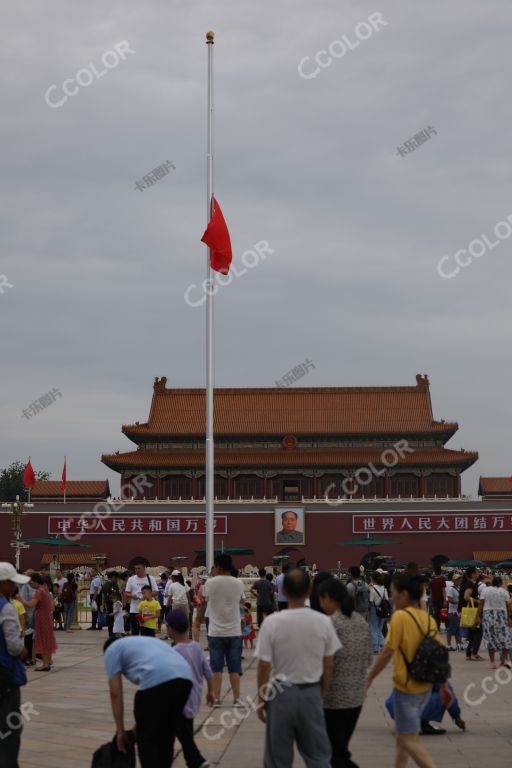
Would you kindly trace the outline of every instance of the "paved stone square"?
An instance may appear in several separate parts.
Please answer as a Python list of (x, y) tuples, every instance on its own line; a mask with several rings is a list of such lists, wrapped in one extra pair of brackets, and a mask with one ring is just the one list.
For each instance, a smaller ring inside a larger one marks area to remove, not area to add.
[[(114, 729), (102, 656), (102, 646), (107, 632), (91, 632), (83, 630), (73, 634), (57, 633), (59, 647), (51, 674), (29, 671), (29, 683), (23, 690), (23, 701), (32, 703), (37, 712), (24, 727), (20, 768), (90, 768), (92, 751), (112, 737)], [(464, 654), (453, 653), (453, 685), (458, 694), (468, 732), (462, 733), (446, 715), (443, 725), (449, 730), (445, 736), (424, 737), (439, 766), (454, 768), (509, 768), (512, 763), (512, 682), (506, 682), (512, 675), (502, 668), (497, 674), (504, 683), (494, 682), (496, 672), (488, 669), (488, 662), (466, 662)], [(224, 687), (223, 708), (214, 710), (203, 707), (196, 722), (198, 744), (205, 757), (222, 768), (260, 768), (262, 763), (264, 728), (253, 712), (237, 726), (229, 727), (235, 719), (230, 708), (232, 696)], [(386, 768), (393, 765), (394, 747), (391, 722), (385, 710), (384, 702), (391, 688), (389, 667), (376, 681), (370, 692), (352, 743), (353, 758), (360, 768)], [(242, 697), (254, 699), (256, 687), (256, 662), (250, 650), (245, 655)], [(126, 724), (132, 726), (131, 712), (134, 687), (125, 680)], [(471, 701), (487, 696), (477, 707), (464, 703), (464, 691), (472, 681), (476, 685), (466, 693)], [(487, 675), (486, 688), (491, 691), (497, 685), (496, 693), (485, 695), (480, 684)], [(178, 768), (186, 766), (179, 753), (174, 764)], [(200, 726), (210, 717), (205, 736)], [(298, 756), (294, 765), (303, 765)], [(221, 716), (228, 728), (219, 724)]]

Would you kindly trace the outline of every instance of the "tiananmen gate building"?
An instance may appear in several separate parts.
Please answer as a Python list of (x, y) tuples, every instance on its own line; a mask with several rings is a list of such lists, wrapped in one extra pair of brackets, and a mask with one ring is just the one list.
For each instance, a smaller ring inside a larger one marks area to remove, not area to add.
[[(447, 449), (445, 444), (459, 428), (456, 423), (433, 420), (428, 377), (418, 374), (416, 387), (222, 389), (215, 390), (215, 496), (219, 499), (275, 499), (282, 503), (328, 497), (385, 498), (458, 497), (461, 492), (460, 474), (477, 460), (479, 454)], [(171, 499), (203, 499), (205, 490), (204, 445), (205, 423), (205, 394), (203, 389), (174, 389), (166, 387), (166, 378), (155, 380), (148, 423), (123, 426), (122, 431), (137, 447), (135, 451), (102, 456), (102, 462), (121, 474), (121, 498)], [(130, 484), (132, 477), (146, 475), (150, 483), (142, 493), (133, 493)]]
[[(428, 376), (417, 374), (415, 385), (398, 387), (244, 388), (215, 389), (215, 547), (253, 549), (255, 554), (243, 556), (239, 563), (271, 564), (276, 555), (289, 553), (290, 559), (327, 568), (358, 563), (369, 548), (403, 561), (413, 559), (425, 564), (437, 553), (456, 559), (471, 559), (478, 552), (486, 552), (490, 559), (512, 549), (512, 482), (507, 478), (480, 478), (480, 500), (461, 496), (461, 474), (478, 459), (478, 453), (445, 446), (458, 430), (458, 423), (434, 419)], [(38, 482), (32, 495), (34, 509), (23, 516), (23, 537), (69, 536), (89, 545), (89, 553), (100, 552), (110, 565), (127, 564), (135, 557), (144, 556), (151, 565), (168, 565), (172, 556), (185, 555), (189, 567), (204, 562), (205, 504), (205, 389), (168, 388), (165, 377), (155, 379), (148, 421), (122, 426), (122, 432), (134, 445), (133, 450), (101, 456), (103, 463), (120, 474), (121, 498), (111, 499), (107, 481), (69, 481), (65, 506), (54, 481)], [(48, 549), (34, 543), (22, 562), (36, 567)], [(6, 549), (10, 536), (8, 515), (0, 515), (2, 549)], [(374, 547), (350, 546), (346, 542), (371, 537), (386, 542)], [(1, 557), (12, 560), (12, 550), (5, 550)]]

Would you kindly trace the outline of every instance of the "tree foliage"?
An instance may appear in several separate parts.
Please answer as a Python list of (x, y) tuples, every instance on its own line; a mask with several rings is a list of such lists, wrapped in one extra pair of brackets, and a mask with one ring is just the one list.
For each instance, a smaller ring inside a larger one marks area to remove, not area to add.
[[(0, 501), (7, 502), (15, 501), (17, 494), (21, 500), (28, 501), (28, 492), (23, 485), (23, 477), (26, 465), (19, 460), (15, 460), (7, 468), (3, 468), (0, 473)], [(48, 480), (51, 476), (49, 472), (45, 471), (35, 471), (36, 480)]]

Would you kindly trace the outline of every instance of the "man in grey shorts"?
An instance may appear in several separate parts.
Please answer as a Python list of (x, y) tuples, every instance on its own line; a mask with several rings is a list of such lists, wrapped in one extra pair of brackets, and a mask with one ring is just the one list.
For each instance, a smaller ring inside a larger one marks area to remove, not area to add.
[[(258, 716), (266, 725), (264, 768), (289, 768), (293, 763), (293, 749), (295, 741), (307, 768), (330, 768), (331, 748), (326, 729), (323, 708), (323, 695), (329, 686), (332, 676), (334, 654), (341, 646), (331, 621), (327, 616), (305, 607), (305, 601), (310, 592), (310, 579), (306, 573), (297, 568), (285, 574), (283, 589), (288, 601), (288, 610), (273, 614), (266, 618), (259, 632), (255, 654), (258, 659)], [(274, 683), (269, 683), (272, 671)]]

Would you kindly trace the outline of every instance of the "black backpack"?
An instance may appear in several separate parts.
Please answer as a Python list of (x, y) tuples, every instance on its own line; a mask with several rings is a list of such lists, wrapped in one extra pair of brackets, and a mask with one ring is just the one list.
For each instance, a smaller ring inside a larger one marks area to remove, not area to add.
[(354, 603), (356, 612), (363, 614), (367, 613), (369, 606), (369, 588), (366, 582), (362, 579), (353, 580), (354, 588)]
[(451, 672), (448, 649), (432, 636), (438, 632), (437, 627), (430, 629), (430, 617), (427, 631), (425, 634), (414, 616), (405, 608), (405, 613), (411, 617), (423, 636), (411, 662), (409, 662), (401, 649), (400, 649), (410, 677), (418, 682), (439, 683), (445, 683), (450, 676)]
[(382, 596), (373, 584), (371, 586), (374, 590), (381, 600), (380, 604), (375, 606), (376, 616), (380, 619), (388, 619), (391, 617), (392, 611), (391, 605), (388, 599), (383, 595), (387, 594), (384, 586)]
[(95, 751), (93, 755), (92, 768), (135, 768), (136, 763), (135, 750), (135, 740), (133, 730), (126, 733), (129, 744), (129, 749), (128, 753), (122, 753), (118, 751), (116, 744), (116, 737), (110, 742), (104, 745)]

